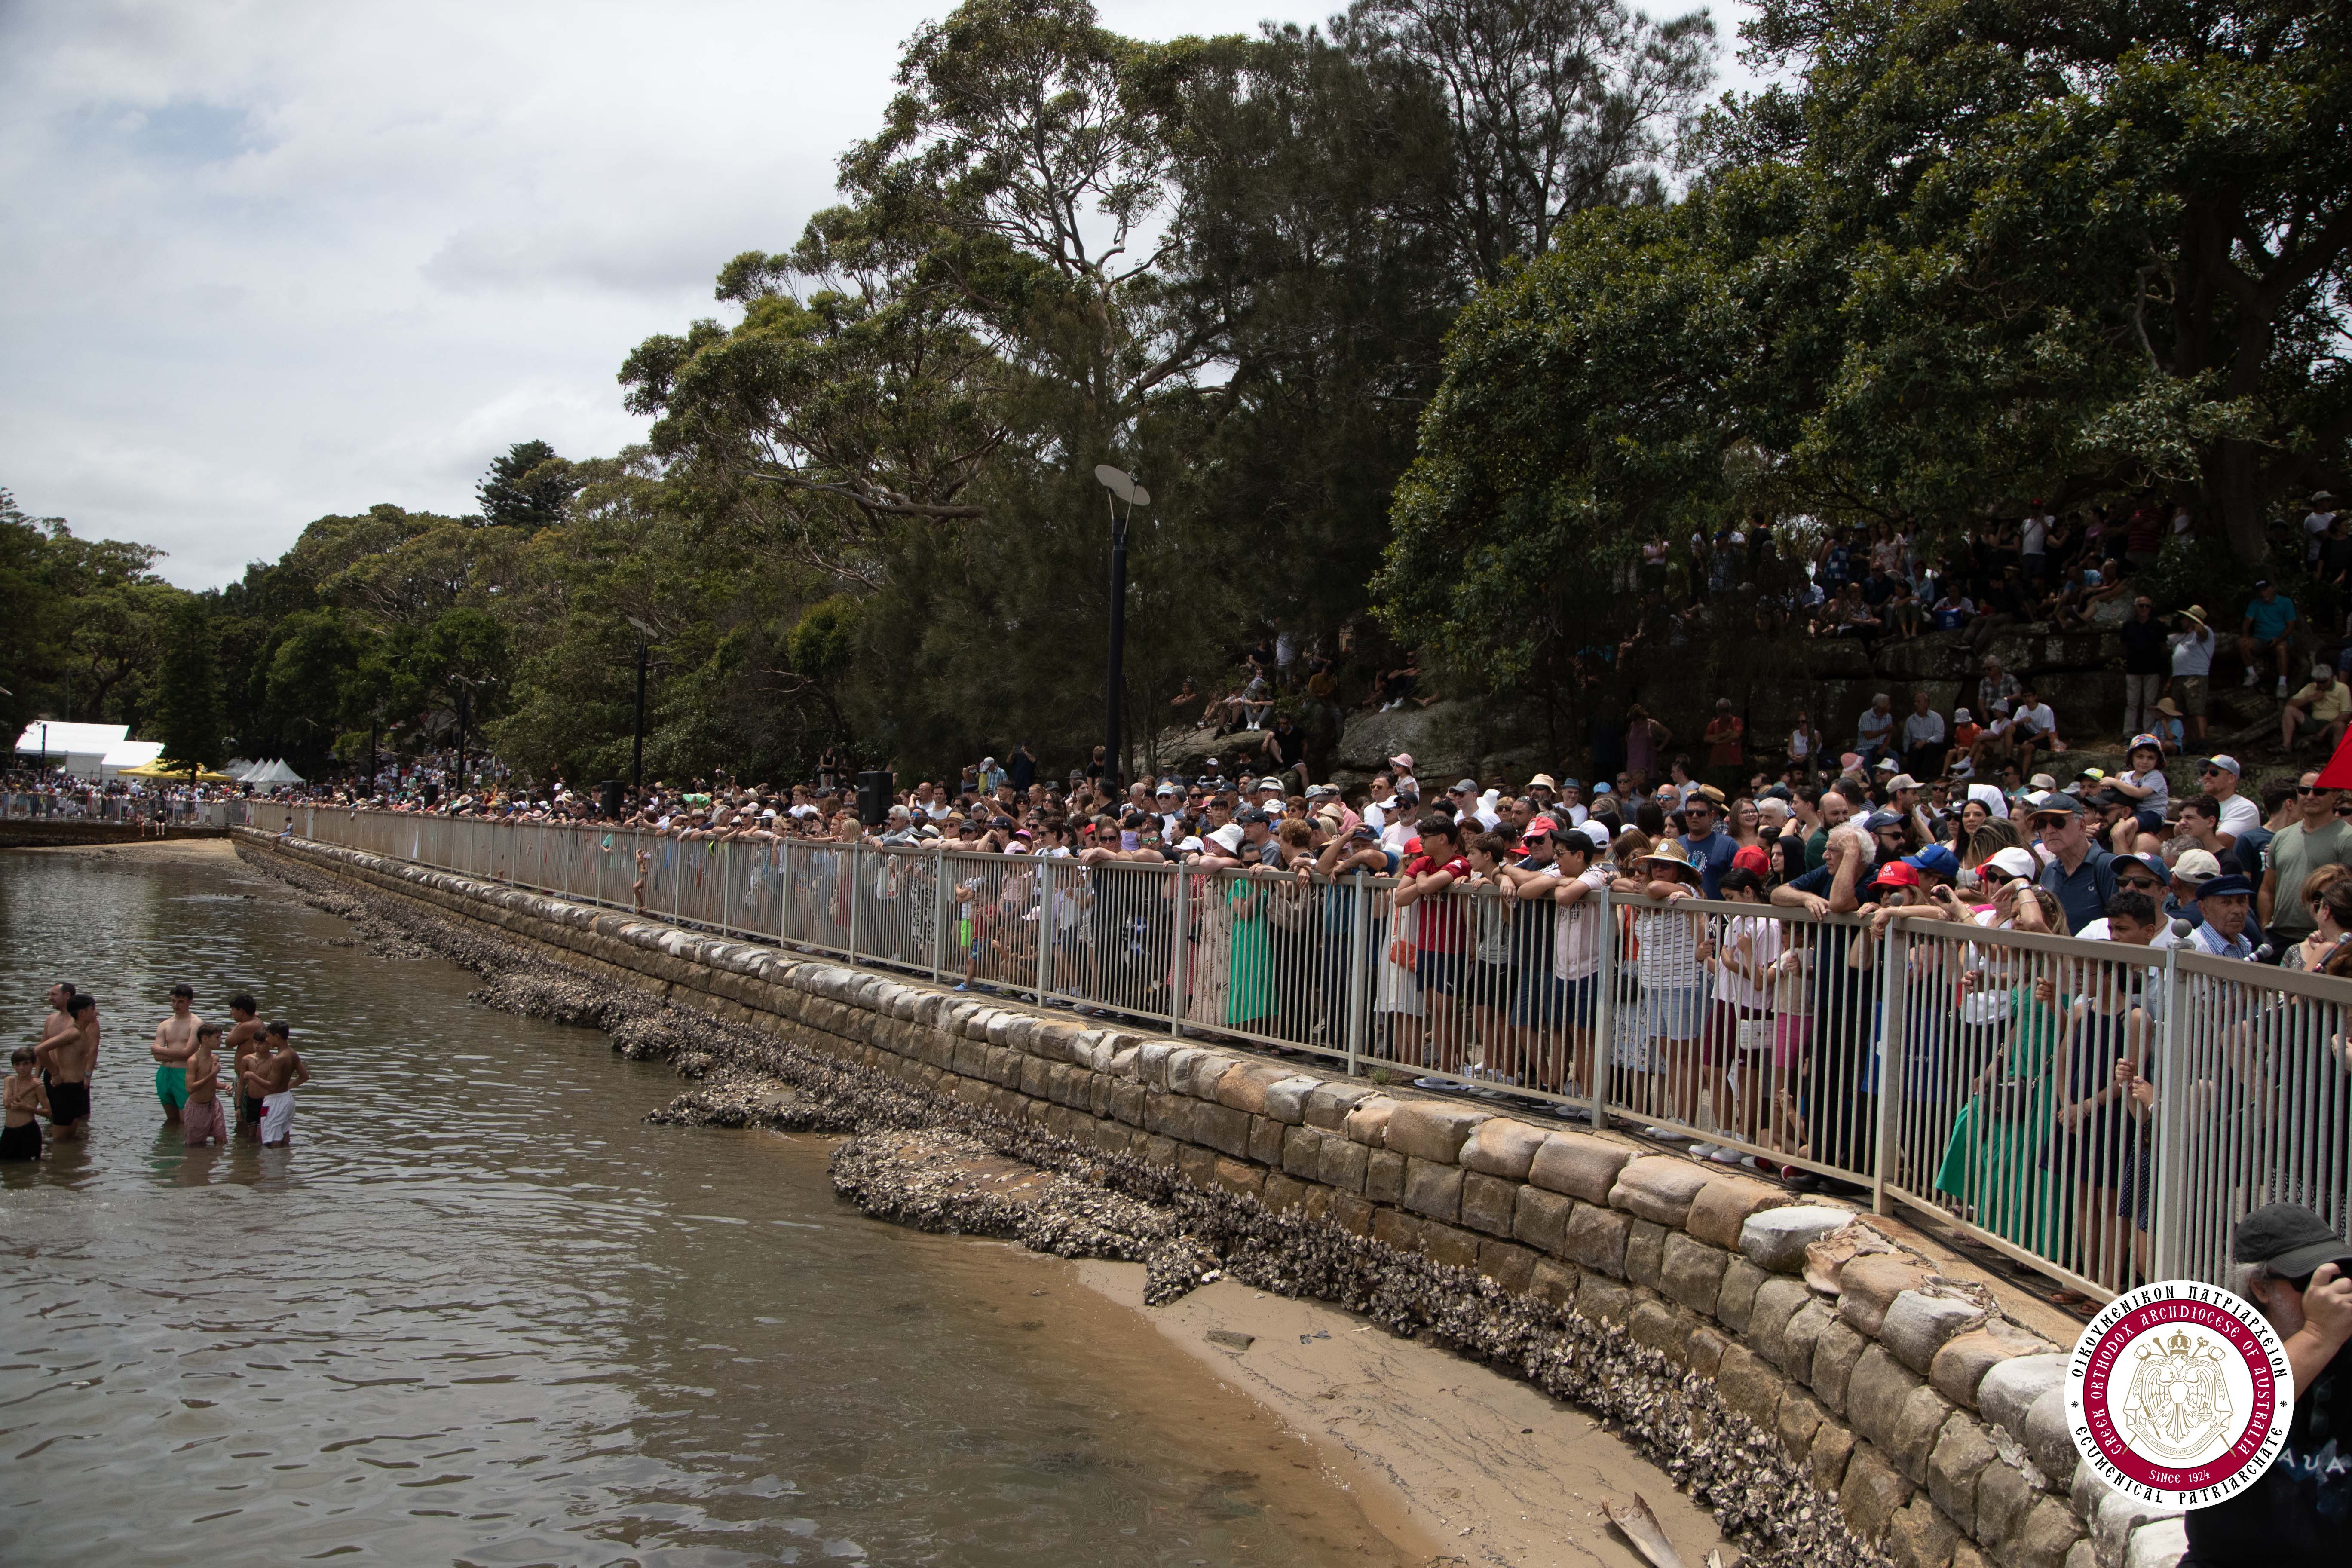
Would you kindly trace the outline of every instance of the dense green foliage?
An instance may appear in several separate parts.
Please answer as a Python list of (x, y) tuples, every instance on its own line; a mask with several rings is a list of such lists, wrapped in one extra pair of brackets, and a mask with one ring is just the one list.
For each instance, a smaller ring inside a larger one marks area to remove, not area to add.
[(2266, 552), (2265, 523), (2290, 500), (2345, 472), (2352, 416), (2344, 332), (2352, 321), (2352, 24), (2340, 7), (2306, 4), (2114, 3), (2054, 8), (2023, 0), (1769, 0), (1750, 42), (1794, 79), (1713, 118), (1704, 169), (1684, 199), (1662, 210), (1595, 210), (1563, 226), (1550, 249), (1473, 305), (1451, 342), (1445, 383), (1398, 497), (1381, 597), (1394, 625), (1504, 683), (1557, 673), (1610, 601), (1613, 573), (1645, 538), (1714, 529), (1752, 510), (1837, 521), (1893, 521), (1943, 535), (2028, 504), (2183, 497), (2247, 563)]
[[(882, 123), (840, 156), (838, 204), (717, 271), (718, 318), (646, 339), (620, 364), (625, 404), (652, 421), (646, 447), (575, 462), (528, 439), (491, 461), (471, 518), (376, 508), (314, 521), (285, 556), (204, 597), (227, 748), (316, 772), (382, 736), (396, 750), (448, 744), (462, 691), (482, 740), (530, 775), (584, 782), (625, 771), (638, 650), (652, 663), (646, 762), (654, 775), (802, 776), (824, 746), (926, 773), (1024, 741), (1058, 768), (1099, 740), (1110, 529), (1098, 463), (1130, 471), (1152, 494), (1132, 521), (1125, 706), (1155, 715), (1187, 678), (1220, 695), (1245, 648), (1276, 627), (1368, 669), (1416, 645), (1445, 679), (1554, 697), (1577, 650), (1622, 635), (1633, 552), (1754, 513), (1954, 531), (2025, 504), (2185, 496), (2248, 570), (2285, 497), (2345, 475), (2352, 394), (2343, 358), (2352, 236), (2352, 24), (2319, 4), (1986, 0), (1767, 0), (1748, 45), (1781, 85), (1697, 115), (1716, 50), (1705, 16), (1650, 21), (1612, 0), (1360, 0), (1328, 27), (1146, 44), (1105, 30), (1086, 0), (970, 0), (908, 40)], [(14, 710), (152, 724), (164, 657), (195, 667), (146, 550), (87, 541), (9, 510), (0, 521), (0, 594)]]

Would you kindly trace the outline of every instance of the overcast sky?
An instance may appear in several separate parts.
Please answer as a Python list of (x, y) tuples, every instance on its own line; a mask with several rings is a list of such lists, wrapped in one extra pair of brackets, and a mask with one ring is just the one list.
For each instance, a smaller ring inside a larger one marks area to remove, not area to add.
[[(488, 460), (514, 441), (541, 437), (572, 458), (608, 453), (642, 435), (614, 379), (624, 354), (643, 338), (719, 311), (709, 291), (718, 266), (744, 249), (784, 249), (831, 193), (835, 155), (877, 125), (901, 40), (950, 0), (602, 3), (593, 0), (345, 4), (0, 0), (0, 481), (31, 514), (65, 516), (79, 533), (159, 544), (167, 577), (192, 589), (221, 584), (284, 550), (310, 519), (381, 502), (464, 514)], [(1267, 0), (1097, 0), (1106, 24), (1136, 37), (1245, 30), (1264, 17), (1311, 23), (1339, 6)], [(1744, 5), (1711, 6), (1727, 41)]]

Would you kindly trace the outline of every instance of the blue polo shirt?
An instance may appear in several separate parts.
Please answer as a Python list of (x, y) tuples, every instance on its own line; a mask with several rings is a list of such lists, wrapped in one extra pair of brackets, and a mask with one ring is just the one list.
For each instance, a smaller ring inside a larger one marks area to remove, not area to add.
[(2040, 885), (2056, 898), (2067, 921), (2070, 935), (2103, 917), (2116, 890), (2110, 852), (2095, 844), (2071, 876), (2054, 857), (2042, 869)]
[(1717, 827), (1704, 838), (1695, 838), (1685, 835), (1679, 840), (1700, 870), (1703, 895), (1710, 900), (1718, 898), (1720, 877), (1731, 865), (1739, 848), (1735, 839)]
[(2264, 642), (2275, 642), (2297, 617), (2294, 605), (2284, 594), (2278, 594), (2266, 604), (2259, 595), (2249, 601), (2244, 613), (2247, 620), (2251, 622), (2254, 637)]

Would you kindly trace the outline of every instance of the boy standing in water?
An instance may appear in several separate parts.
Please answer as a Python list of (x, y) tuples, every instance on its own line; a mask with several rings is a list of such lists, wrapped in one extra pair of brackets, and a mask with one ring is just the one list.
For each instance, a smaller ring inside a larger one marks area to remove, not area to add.
[(263, 1047), (264, 1029), (257, 1018), (257, 1006), (250, 994), (241, 993), (230, 997), (227, 1005), (233, 1023), (224, 1037), (221, 1048), (231, 1063), (231, 1086), (236, 1097), (236, 1135), (240, 1138), (257, 1138), (263, 1112), (259, 1098), (244, 1092), (245, 1074)]
[(219, 1097), (218, 1069), (221, 1062), (217, 1053), (222, 1032), (218, 1024), (205, 1023), (199, 1026), (193, 1052), (185, 1062), (187, 1098), (183, 1115), (184, 1140), (186, 1147), (196, 1148), (212, 1140), (226, 1145), (229, 1136)]
[(43, 1086), (34, 1074), (36, 1053), (31, 1047), (19, 1047), (12, 1052), (12, 1072), (0, 1086), (0, 1106), (5, 1106), (5, 1126), (0, 1128), (0, 1161), (36, 1161), (41, 1157), (42, 1141), (37, 1117), (49, 1111), (50, 1106)]
[(257, 1058), (246, 1077), (246, 1089), (262, 1100), (261, 1139), (264, 1147), (281, 1146), (290, 1142), (290, 1130), (294, 1110), (294, 1090), (310, 1080), (307, 1068), (290, 1043), (290, 1031), (285, 1023), (274, 1021), (267, 1026), (268, 1049)]
[(55, 1019), (34, 1051), (46, 1086), (50, 1119), (58, 1139), (76, 1142), (86, 1135), (90, 1106), (89, 1082), (96, 1058), (98, 1030), (95, 1001), (62, 982), (51, 991), (51, 1001), (61, 1008), (62, 1024)]
[(155, 1079), (157, 1096), (163, 1108), (166, 1125), (179, 1125), (182, 1120), (181, 1109), (187, 1100), (185, 1063), (193, 1050), (201, 1019), (192, 1011), (193, 988), (184, 984), (173, 986), (171, 994), (172, 1013), (158, 1025), (150, 1054), (158, 1064)]

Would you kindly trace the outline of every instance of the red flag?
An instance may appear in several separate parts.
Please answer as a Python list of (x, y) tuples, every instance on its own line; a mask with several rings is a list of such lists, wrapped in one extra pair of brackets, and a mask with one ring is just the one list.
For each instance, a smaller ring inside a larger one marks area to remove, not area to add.
[(2318, 787), (2327, 789), (2352, 789), (2352, 728), (2347, 728), (2346, 735), (2319, 775)]

